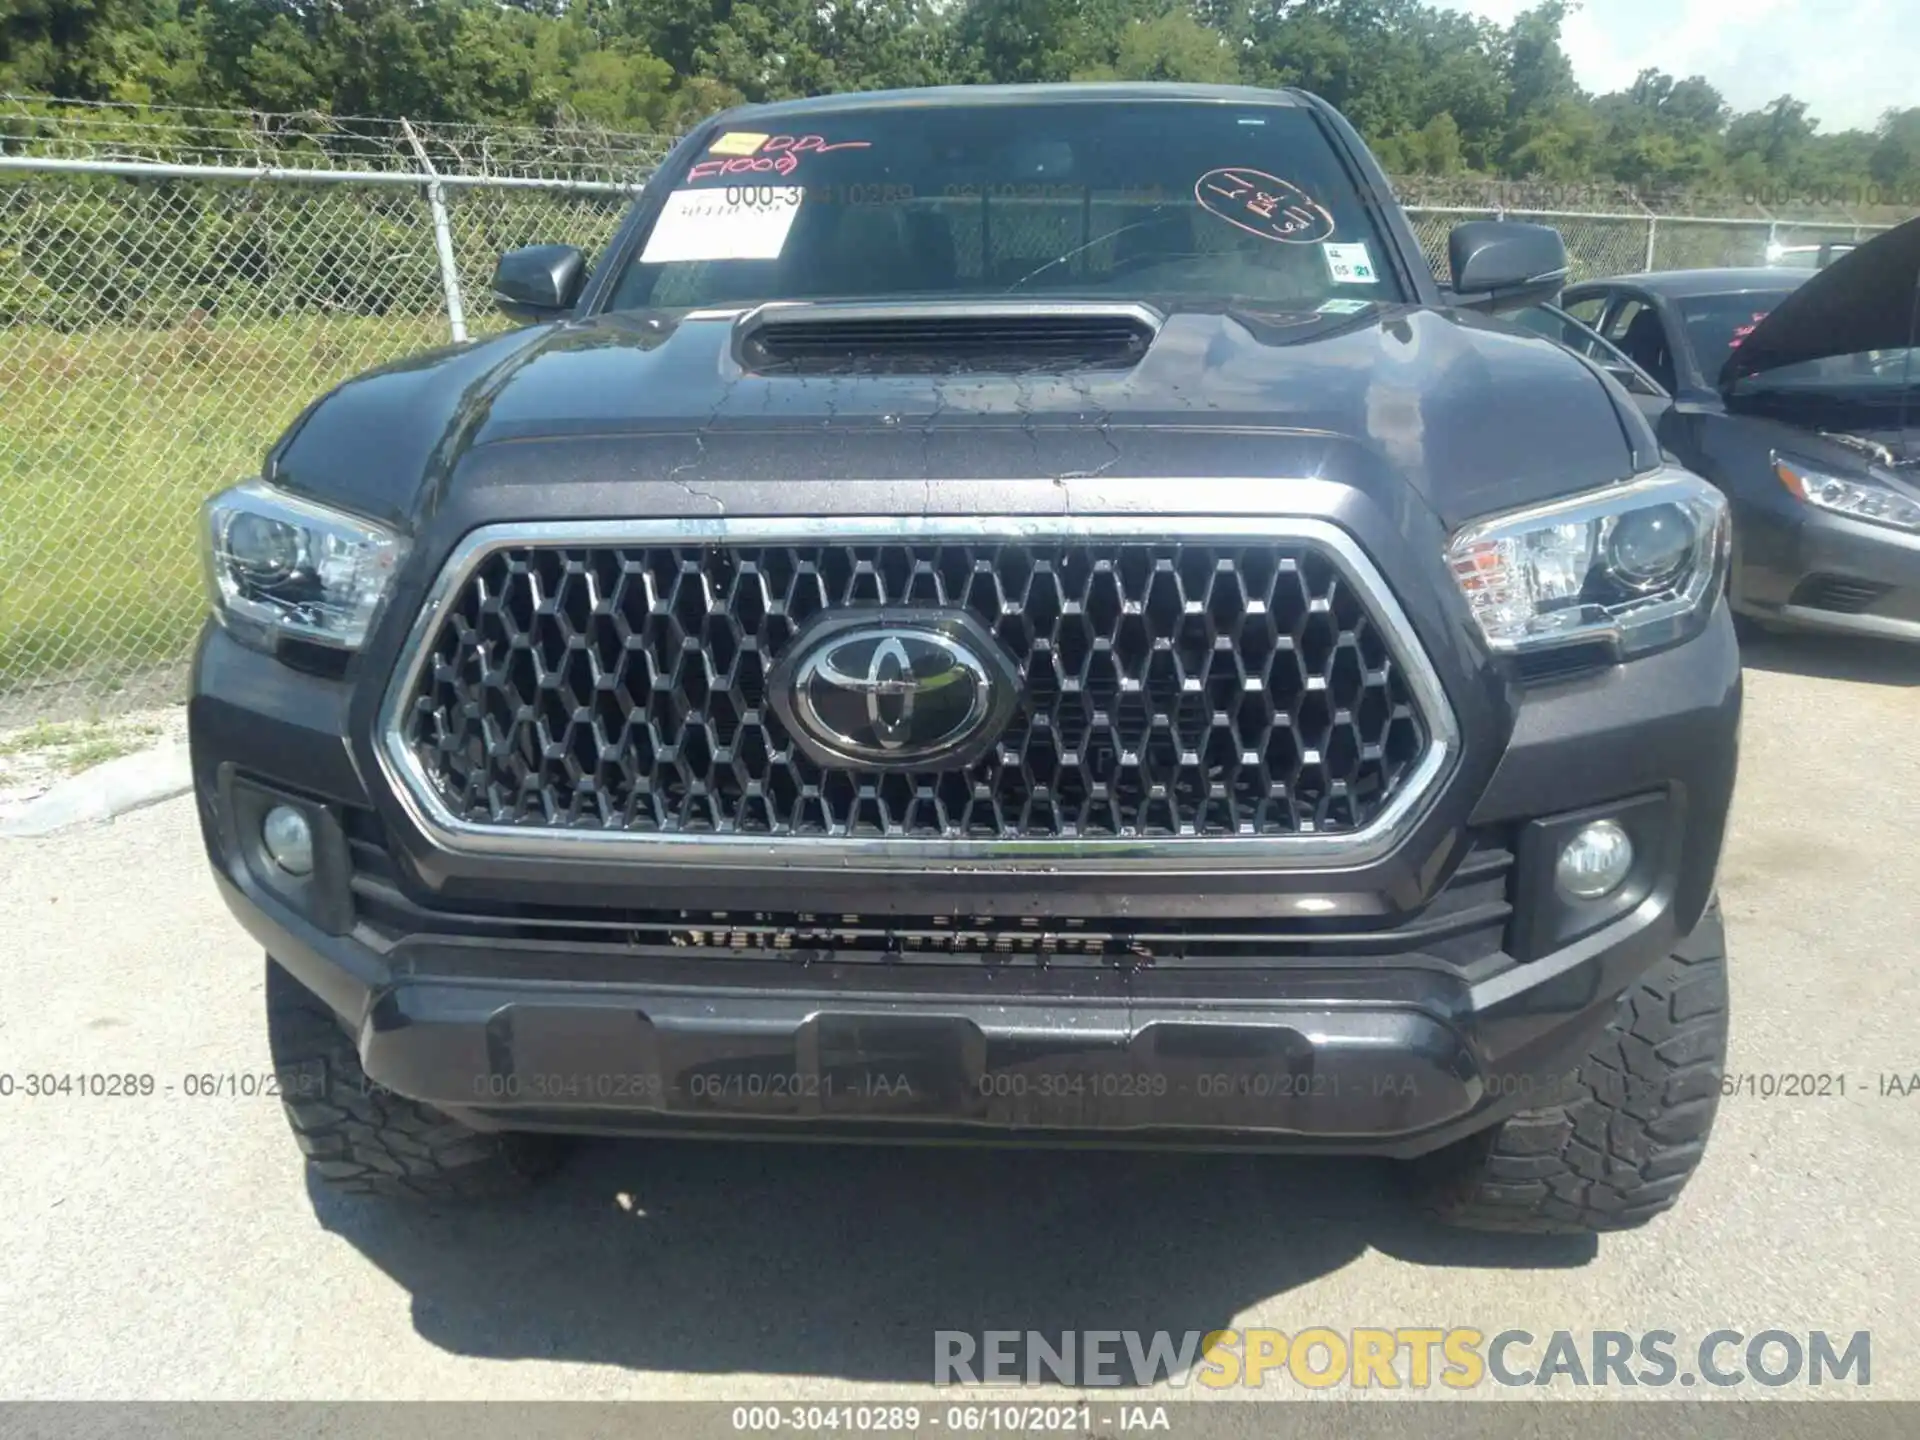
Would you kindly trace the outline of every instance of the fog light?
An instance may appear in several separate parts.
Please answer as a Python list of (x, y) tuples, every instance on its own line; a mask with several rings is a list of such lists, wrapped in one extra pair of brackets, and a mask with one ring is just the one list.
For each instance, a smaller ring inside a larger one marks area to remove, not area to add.
[(268, 810), (262, 824), (262, 840), (269, 855), (286, 873), (303, 878), (312, 873), (314, 860), (313, 833), (306, 815), (295, 807), (280, 805)]
[(1586, 901), (1597, 900), (1611, 893), (1624, 882), (1633, 864), (1634, 854), (1632, 843), (1624, 829), (1614, 821), (1602, 820), (1585, 825), (1563, 848), (1557, 861), (1555, 879), (1557, 888), (1568, 898)]

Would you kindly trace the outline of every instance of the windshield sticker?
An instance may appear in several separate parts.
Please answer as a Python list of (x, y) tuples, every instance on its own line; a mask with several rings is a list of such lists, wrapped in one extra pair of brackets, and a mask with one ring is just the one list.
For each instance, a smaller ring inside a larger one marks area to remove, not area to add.
[(780, 256), (804, 195), (803, 187), (729, 187), (725, 189), (677, 190), (671, 193), (654, 225), (640, 260), (642, 264), (722, 260), (772, 260)]
[(1738, 348), (1743, 341), (1750, 335), (1765, 318), (1768, 312), (1752, 312), (1750, 323), (1736, 326), (1729, 342), (1729, 349)]
[(1232, 225), (1267, 239), (1288, 243), (1305, 244), (1326, 241), (1335, 231), (1335, 223), (1325, 208), (1289, 181), (1247, 167), (1227, 167), (1207, 171), (1195, 184), (1195, 197), (1201, 206)]
[[(760, 141), (751, 152), (700, 161), (691, 167), (686, 177), (689, 182), (715, 177), (754, 173), (766, 173), (789, 176), (798, 168), (801, 156), (852, 148), (871, 149), (872, 141), (829, 142), (818, 134), (757, 137), (743, 134), (735, 137), (743, 143), (748, 137)], [(717, 142), (710, 150), (719, 152)]]
[(1317, 314), (1351, 315), (1368, 309), (1375, 303), (1367, 299), (1336, 297), (1327, 300), (1317, 307)]
[(1378, 278), (1366, 242), (1338, 243), (1328, 241), (1322, 246), (1333, 281), (1340, 284), (1377, 284)]
[(710, 145), (708, 154), (726, 156), (741, 156), (754, 154), (771, 136), (763, 133), (745, 132), (728, 132), (723, 134)]

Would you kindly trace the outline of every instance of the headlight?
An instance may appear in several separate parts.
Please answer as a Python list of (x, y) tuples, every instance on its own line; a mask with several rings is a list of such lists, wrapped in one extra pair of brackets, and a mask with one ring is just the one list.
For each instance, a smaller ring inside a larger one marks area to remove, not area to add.
[(1716, 601), (1724, 580), (1729, 538), (1727, 506), (1719, 491), (1687, 472), (1668, 468), (1638, 480), (1501, 516), (1462, 529), (1451, 542), (1447, 560), (1491, 648), (1506, 653), (1599, 640), (1623, 657), (1667, 645), (1698, 632)]
[(216, 617), (245, 638), (270, 648), (283, 636), (340, 648), (356, 648), (363, 642), (406, 549), (404, 540), (377, 523), (283, 493), (259, 481), (249, 481), (211, 498), (203, 509), (202, 548), (209, 594)]
[(1841, 477), (1795, 458), (1775, 453), (1772, 458), (1776, 476), (1790, 492), (1805, 503), (1858, 520), (1920, 533), (1920, 503), (1884, 484), (1865, 477)]

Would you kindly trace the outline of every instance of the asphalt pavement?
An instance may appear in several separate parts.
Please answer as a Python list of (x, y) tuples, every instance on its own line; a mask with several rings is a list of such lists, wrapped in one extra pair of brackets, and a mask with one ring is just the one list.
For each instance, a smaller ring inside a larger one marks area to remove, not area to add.
[[(927, 1394), (935, 1331), (1470, 1326), (1484, 1330), (1871, 1331), (1873, 1397), (1920, 1399), (1920, 1193), (1920, 1077), (1920, 653), (1819, 641), (1769, 641), (1750, 648), (1740, 792), (1721, 880), (1730, 934), (1734, 1015), (1732, 1074), (1844, 1076), (1845, 1095), (1737, 1094), (1725, 1099), (1704, 1168), (1675, 1211), (1642, 1231), (1595, 1241), (1483, 1237), (1439, 1230), (1411, 1211), (1391, 1164), (1244, 1157), (592, 1142), (553, 1183), (518, 1207), (439, 1215), (310, 1189), (274, 1098), (189, 1095), (190, 1075), (266, 1075), (261, 958), (215, 897), (187, 798), (49, 839), (0, 841), (0, 1073), (16, 1085), (0, 1102), (0, 1398), (844, 1398)], [(152, 1095), (25, 1097), (28, 1073), (153, 1076)]]

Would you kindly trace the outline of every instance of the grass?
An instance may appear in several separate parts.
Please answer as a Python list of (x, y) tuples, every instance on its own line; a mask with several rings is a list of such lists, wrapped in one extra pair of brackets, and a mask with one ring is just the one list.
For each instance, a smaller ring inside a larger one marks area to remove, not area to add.
[(97, 724), (39, 722), (21, 731), (0, 736), (0, 757), (24, 755), (78, 743), (87, 738), (90, 733), (100, 728)]
[(193, 522), (204, 497), (257, 470), (266, 448), (310, 399), (347, 375), (447, 340), (443, 317), (301, 318), (239, 324), (210, 322), (170, 329), (105, 328), (74, 334), (33, 327), (0, 328), (0, 695), (45, 682), (90, 678), (104, 683), (184, 660), (204, 611)]
[(42, 722), (8, 734), (0, 734), (0, 760), (29, 757), (46, 762), (67, 774), (76, 774), (106, 761), (142, 751), (161, 731), (161, 727), (152, 723)]
[(76, 774), (104, 762), (141, 751), (146, 748), (138, 739), (123, 735), (105, 735), (82, 743), (62, 757), (62, 766), (68, 774)]

